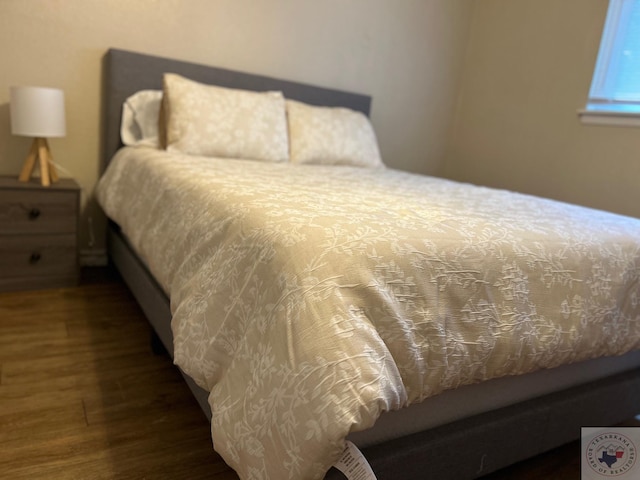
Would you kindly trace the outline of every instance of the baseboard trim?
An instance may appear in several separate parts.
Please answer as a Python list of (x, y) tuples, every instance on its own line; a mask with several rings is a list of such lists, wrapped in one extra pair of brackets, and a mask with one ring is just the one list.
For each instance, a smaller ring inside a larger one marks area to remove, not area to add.
[(80, 251), (79, 259), (79, 263), (81, 267), (87, 267), (108, 266), (108, 257), (105, 249), (87, 249)]

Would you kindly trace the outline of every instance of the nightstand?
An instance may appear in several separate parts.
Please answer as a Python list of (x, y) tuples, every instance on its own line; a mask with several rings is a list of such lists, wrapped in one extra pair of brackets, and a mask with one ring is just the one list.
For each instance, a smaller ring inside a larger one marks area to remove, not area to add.
[(25, 183), (17, 181), (17, 177), (0, 176), (0, 291), (53, 288), (77, 285), (79, 276), (78, 261), (78, 230), (80, 203), (80, 186), (72, 179), (62, 179), (49, 187), (43, 187), (35, 180)]

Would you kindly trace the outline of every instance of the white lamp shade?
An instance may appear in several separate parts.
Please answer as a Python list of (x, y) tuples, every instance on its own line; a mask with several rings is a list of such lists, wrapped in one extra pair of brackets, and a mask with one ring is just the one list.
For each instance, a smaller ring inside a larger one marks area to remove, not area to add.
[(10, 105), (11, 127), (13, 135), (19, 135), (44, 138), (51, 137), (62, 137), (66, 135), (66, 127), (64, 101), (64, 92), (60, 89), (26, 86), (28, 87), (10, 87)]

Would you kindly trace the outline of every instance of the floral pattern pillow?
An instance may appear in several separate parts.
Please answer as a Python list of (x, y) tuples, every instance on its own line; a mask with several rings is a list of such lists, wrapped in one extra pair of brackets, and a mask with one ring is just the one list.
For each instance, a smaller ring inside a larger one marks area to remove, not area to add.
[(288, 120), (291, 162), (305, 164), (347, 165), (361, 167), (380, 168), (384, 167), (380, 154), (375, 133), (369, 119), (363, 114), (343, 107), (319, 107), (287, 99), (286, 104)]
[(275, 162), (288, 161), (289, 157), (285, 101), (281, 92), (256, 92), (238, 89), (232, 89), (199, 83), (176, 74), (166, 73), (163, 78), (164, 99), (161, 120), (164, 124), (164, 144), (167, 150), (195, 155), (259, 160)]

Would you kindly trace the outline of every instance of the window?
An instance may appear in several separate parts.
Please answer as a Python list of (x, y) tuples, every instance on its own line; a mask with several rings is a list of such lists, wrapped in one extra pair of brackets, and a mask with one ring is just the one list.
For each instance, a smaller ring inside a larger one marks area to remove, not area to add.
[(593, 77), (586, 110), (580, 112), (583, 122), (594, 123), (640, 125), (640, 0), (610, 0), (608, 11), (597, 61)]

